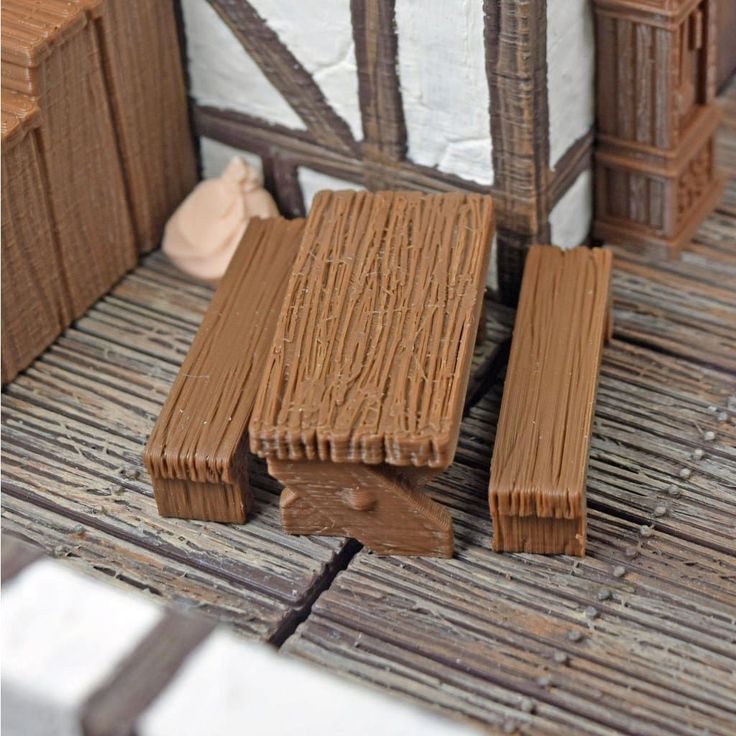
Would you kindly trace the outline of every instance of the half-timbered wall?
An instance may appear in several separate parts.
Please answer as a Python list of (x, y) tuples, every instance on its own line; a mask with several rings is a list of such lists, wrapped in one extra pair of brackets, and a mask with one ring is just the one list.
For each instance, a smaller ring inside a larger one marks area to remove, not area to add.
[(407, 188), (431, 191), (490, 191), (495, 195), (498, 230), (496, 253), (501, 292), (513, 300), (528, 244), (551, 240), (569, 248), (588, 238), (592, 203), (591, 151), (593, 116), (593, 24), (588, 0), (224, 0), (181, 0), (196, 132), (200, 138), (203, 171), (207, 176), (219, 172), (231, 154), (242, 150), (260, 168), (284, 215), (302, 214), (319, 188)]

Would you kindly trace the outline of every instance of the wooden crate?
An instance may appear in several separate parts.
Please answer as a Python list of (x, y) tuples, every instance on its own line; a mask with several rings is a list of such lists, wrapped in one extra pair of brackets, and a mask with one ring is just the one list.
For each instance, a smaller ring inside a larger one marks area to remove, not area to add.
[(713, 135), (719, 121), (715, 105), (716, 1), (710, 0), (595, 0), (597, 45), (597, 94), (596, 209), (595, 236), (609, 241), (674, 255), (685, 245), (719, 196), (720, 186), (713, 161)]
[[(186, 93), (180, 59), (173, 1), (143, 0), (5, 0), (2, 5), (3, 181), (2, 203), (3, 217), (3, 342), (2, 383), (8, 382), (136, 264), (139, 254), (157, 246), (167, 217), (196, 182), (196, 166), (188, 119)], [(27, 136), (17, 133), (33, 127)]]
[(701, 108), (680, 145), (672, 151), (634, 150), (622, 145), (602, 143), (596, 152), (596, 211), (595, 230), (597, 237), (610, 242), (634, 244), (639, 248), (664, 257), (676, 254), (692, 237), (699, 225), (716, 204), (722, 191), (723, 183), (715, 173), (714, 136), (719, 117), (714, 107)]

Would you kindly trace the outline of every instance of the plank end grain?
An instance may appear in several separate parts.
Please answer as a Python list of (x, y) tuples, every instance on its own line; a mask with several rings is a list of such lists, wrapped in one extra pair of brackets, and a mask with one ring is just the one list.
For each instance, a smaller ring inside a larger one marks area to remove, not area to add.
[(501, 551), (584, 555), (587, 461), (603, 345), (610, 330), (610, 293), (612, 253), (605, 249), (579, 248), (567, 251), (547, 246), (535, 246), (530, 249), (523, 280), (492, 463), (489, 496), (494, 528), (493, 550)]
[(322, 192), (315, 198), (250, 423), (251, 450), (264, 457), (290, 461), (309, 460), (356, 463), (447, 467), (454, 454), (479, 318), (493, 230), (493, 210), (490, 196), (456, 193), (432, 196), (413, 192)]
[(150, 437), (143, 457), (152, 479), (159, 511), (162, 515), (217, 521), (243, 522), (251, 502), (247, 476), (247, 429), (257, 389), (275, 330), (277, 319), (303, 229), (303, 220), (265, 219), (251, 222), (212, 301)]

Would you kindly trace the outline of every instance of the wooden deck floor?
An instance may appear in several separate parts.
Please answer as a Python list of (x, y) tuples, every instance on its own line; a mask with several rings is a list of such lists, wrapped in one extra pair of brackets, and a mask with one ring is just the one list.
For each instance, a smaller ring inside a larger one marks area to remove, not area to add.
[[(615, 337), (604, 356), (589, 474), (589, 555), (584, 559), (491, 553), (486, 489), (500, 387), (479, 402), (465, 419), (456, 463), (431, 486), (431, 494), (453, 511), (458, 551), (454, 560), (379, 558), (342, 539), (285, 537), (278, 522), (278, 487), (256, 462), (258, 514), (243, 527), (159, 519), (141, 463), (142, 448), (212, 292), (176, 274), (160, 254), (151, 255), (9, 387), (3, 397), (2, 529), (30, 540), (76, 567), (228, 622), (247, 636), (272, 641), (284, 652), (487, 726), (493, 732), (589, 734), (733, 734), (736, 727), (736, 171), (736, 91), (721, 100), (727, 115), (719, 142), (719, 162), (730, 178), (720, 207), (701, 228), (691, 249), (678, 261), (659, 263), (621, 253), (615, 270)], [(489, 344), (500, 341), (511, 329), (513, 313), (495, 305), (489, 313)]]

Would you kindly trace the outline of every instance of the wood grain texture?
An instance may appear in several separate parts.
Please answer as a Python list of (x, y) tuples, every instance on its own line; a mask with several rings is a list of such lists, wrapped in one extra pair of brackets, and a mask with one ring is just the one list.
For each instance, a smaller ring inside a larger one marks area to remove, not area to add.
[(604, 249), (578, 248), (566, 251), (547, 246), (532, 246), (527, 257), (491, 467), (489, 503), (494, 522), (494, 551), (585, 554), (585, 490), (591, 429), (603, 343), (610, 328), (610, 292), (612, 253)]
[(496, 2), (484, 0), (486, 62), (490, 101), (490, 123), (493, 145), (494, 184), (491, 189), (498, 214), (498, 227), (496, 237), (497, 267), (499, 296), (504, 304), (515, 305), (518, 298), (525, 257), (529, 246), (535, 242), (550, 242), (548, 217), (552, 207), (549, 191), (552, 179), (549, 163), (549, 114), (547, 94), (546, 2), (527, 0), (520, 2)]
[(174, 9), (172, 0), (106, 0), (94, 22), (99, 39), (105, 77), (130, 204), (138, 249), (147, 252), (158, 246), (166, 220), (193, 187), (197, 180), (196, 163), (188, 117), (187, 102)]
[[(615, 340), (604, 351), (588, 479), (588, 547), (585, 559), (494, 554), (486, 547), (492, 532), (484, 497), (488, 446), (492, 445), (501, 398), (498, 389), (481, 402), (465, 418), (455, 464), (428, 486), (432, 498), (451, 510), (456, 530), (455, 560), (410, 560), (359, 553), (316, 603), (311, 616), (285, 644), (284, 651), (438, 709), (467, 716), (495, 732), (603, 734), (729, 734), (736, 709), (734, 696), (736, 564), (732, 542), (735, 427), (719, 422), (708, 406), (723, 407), (734, 389), (731, 376)], [(694, 448), (705, 448), (706, 456), (697, 462), (691, 459)], [(693, 470), (688, 480), (679, 475), (683, 466)], [(704, 442), (705, 431), (715, 431), (715, 441)]]
[(2, 384), (9, 382), (57, 337), (71, 317), (70, 303), (48, 198), (48, 181), (45, 175), (37, 131), (39, 120), (38, 107), (30, 97), (3, 89), (2, 103)]
[[(395, 0), (381, 0), (374, 2), (367, 0), (351, 0), (352, 24), (358, 74), (359, 95), (364, 135), (363, 155), (378, 160), (402, 160), (406, 153), (406, 130), (397, 67), (398, 42), (395, 24)], [(387, 182), (370, 188), (389, 188)]]
[(449, 513), (423, 493), (423, 487), (438, 472), (421, 468), (398, 468), (386, 464), (370, 465), (350, 463), (268, 460), (269, 472), (285, 486), (280, 504), (283, 527), (287, 533), (352, 537), (375, 553), (386, 555), (452, 557), (454, 544), (452, 521)]
[(463, 194), (436, 196), (407, 193), (322, 193), (316, 196), (304, 234), (250, 423), (251, 450), (259, 455), (284, 460), (321, 460), (443, 467), (452, 461), (481, 305), (493, 226), (491, 198)]
[(685, 0), (667, 5), (621, 0), (596, 0), (598, 129), (596, 218), (595, 237), (667, 258), (679, 252), (720, 198), (721, 184), (714, 165), (713, 133), (718, 124), (714, 100), (716, 43), (715, 0)]
[(98, 40), (83, 4), (44, 2), (32, 4), (12, 0), (3, 4), (4, 34), (3, 66), (38, 67), (26, 85), (13, 87), (36, 98), (39, 108), (39, 146), (48, 183), (49, 201), (66, 284), (71, 318), (78, 317), (113, 285), (137, 260), (131, 217), (105, 84)]
[(254, 219), (248, 227), (215, 294), (149, 439), (143, 459), (153, 480), (161, 514), (222, 521), (244, 521), (249, 504), (247, 488), (247, 429), (263, 369), (266, 364), (281, 307), (304, 227), (303, 220)]
[(82, 569), (136, 588), (234, 625), (251, 637), (279, 641), (301, 616), (324, 577), (329, 577), (347, 545), (339, 540), (284, 536), (277, 507), (280, 488), (267, 474), (264, 463), (252, 462), (250, 480), (258, 508), (246, 528), (159, 518), (142, 461), (143, 448), (211, 298), (213, 291), (182, 276), (157, 252), (69, 330), (33, 366), (9, 386), (3, 396), (3, 525)]
[(234, 147), (252, 151), (261, 155), (271, 155), (278, 152), (300, 165), (340, 178), (362, 184), (369, 188), (372, 181), (388, 178), (397, 189), (411, 189), (429, 192), (463, 191), (485, 193), (488, 188), (474, 182), (405, 160), (376, 162), (368, 158), (362, 160), (350, 154), (325, 148), (300, 132), (291, 130), (282, 126), (266, 124), (253, 117), (233, 111), (223, 111), (212, 107), (195, 105), (193, 112), (194, 126), (196, 133)]

